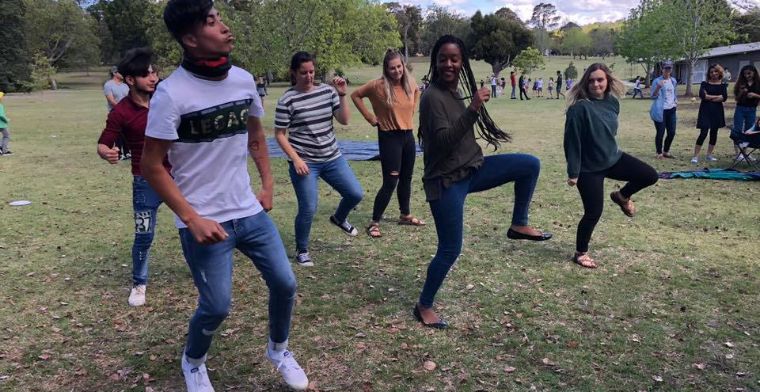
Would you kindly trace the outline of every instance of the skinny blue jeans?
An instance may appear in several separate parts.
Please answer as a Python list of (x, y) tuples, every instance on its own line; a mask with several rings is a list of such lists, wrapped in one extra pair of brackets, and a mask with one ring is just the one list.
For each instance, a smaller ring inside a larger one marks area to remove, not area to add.
[(429, 308), (433, 306), (434, 298), (451, 267), (461, 252), (463, 236), (464, 203), (468, 194), (487, 190), (514, 181), (515, 198), (511, 221), (513, 225), (523, 226), (528, 224), (528, 210), (540, 171), (540, 160), (532, 155), (522, 154), (504, 154), (485, 157), (482, 166), (466, 178), (450, 185), (442, 191), (439, 199), (429, 202), (434, 220), (438, 239), (438, 250), (429, 265), (426, 279), (418, 302), (424, 307)]
[(203, 357), (209, 349), (214, 334), (229, 313), (232, 291), (233, 252), (236, 248), (252, 260), (255, 267), (260, 271), (269, 291), (268, 307), (270, 339), (276, 343), (285, 342), (288, 338), (292, 311), (297, 287), (295, 278), (278, 231), (268, 214), (261, 212), (254, 215), (220, 223), (229, 236), (226, 240), (210, 245), (204, 245), (197, 243), (188, 228), (179, 229), (179, 234), (185, 259), (191, 271), (199, 296), (197, 309), (190, 321), (185, 352), (188, 357), (196, 359)]

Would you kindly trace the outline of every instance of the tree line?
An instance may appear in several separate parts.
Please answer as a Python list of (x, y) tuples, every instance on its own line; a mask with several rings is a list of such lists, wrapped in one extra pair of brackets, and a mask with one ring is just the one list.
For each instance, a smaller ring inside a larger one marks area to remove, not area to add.
[[(236, 36), (236, 47), (232, 61), (254, 73), (276, 78), (285, 76), (289, 57), (297, 50), (306, 50), (318, 56), (319, 73), (342, 72), (344, 67), (361, 63), (378, 64), (387, 48), (400, 48), (406, 56), (428, 55), (440, 35), (452, 34), (463, 38), (471, 50), (472, 57), (490, 64), (495, 75), (512, 65), (527, 73), (541, 65), (543, 55), (558, 54), (584, 57), (623, 54), (629, 62), (642, 64), (648, 74), (657, 58), (669, 57), (693, 59), (712, 44), (760, 41), (760, 9), (745, 0), (734, 0), (734, 8), (725, 0), (642, 0), (625, 21), (580, 26), (572, 22), (562, 23), (557, 8), (549, 2), (536, 5), (529, 20), (521, 20), (515, 12), (505, 7), (492, 14), (477, 13), (468, 17), (437, 5), (426, 8), (394, 2), (380, 3), (373, 0), (217, 0), (215, 4)], [(166, 0), (4, 0), (0, 12), (4, 27), (0, 31), (0, 90), (9, 91), (55, 87), (54, 73), (59, 69), (82, 69), (92, 65), (116, 63), (126, 50), (140, 46), (153, 46), (161, 66), (177, 66), (182, 52), (163, 26), (162, 13)], [(740, 13), (735, 6), (744, 6)]]

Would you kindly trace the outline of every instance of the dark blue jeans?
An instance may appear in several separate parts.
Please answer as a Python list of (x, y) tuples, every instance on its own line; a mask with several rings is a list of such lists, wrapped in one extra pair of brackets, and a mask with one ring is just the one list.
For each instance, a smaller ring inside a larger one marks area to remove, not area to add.
[(734, 135), (738, 135), (742, 133), (750, 128), (755, 124), (757, 113), (757, 107), (751, 107), (739, 106), (737, 105), (735, 109), (733, 122), (734, 122), (733, 128), (731, 134)]
[(350, 212), (363, 199), (363, 190), (344, 156), (327, 162), (306, 162), (309, 168), (309, 174), (302, 176), (296, 173), (293, 163), (289, 161), (289, 173), (296, 195), (298, 203), (298, 210), (295, 220), (296, 251), (304, 251), (308, 250), (310, 231), (314, 215), (317, 209), (319, 193), (318, 186), (318, 179), (321, 178), (340, 194), (342, 198), (334, 214), (339, 223), (346, 220)]
[(487, 190), (514, 181), (515, 198), (511, 222), (515, 225), (523, 226), (528, 224), (528, 210), (540, 171), (540, 162), (538, 158), (525, 154), (505, 154), (486, 156), (483, 165), (468, 177), (451, 185), (443, 190), (439, 199), (429, 202), (434, 220), (438, 238), (438, 246), (436, 254), (430, 263), (427, 272), (427, 277), (418, 303), (427, 308), (433, 306), (434, 298), (447, 274), (459, 255), (462, 247), (464, 205), (467, 194)]
[(133, 206), (135, 226), (135, 232), (134, 241), (132, 249), (132, 258), (133, 268), (132, 272), (134, 285), (147, 285), (149, 253), (154, 237), (156, 223), (157, 209), (162, 203), (160, 196), (154, 191), (143, 177), (139, 176), (133, 176)]
[(268, 306), (270, 339), (276, 343), (282, 343), (288, 339), (292, 310), (296, 293), (296, 281), (278, 231), (268, 214), (261, 212), (252, 216), (220, 223), (229, 236), (226, 240), (210, 245), (204, 245), (197, 243), (188, 228), (179, 229), (179, 234), (185, 259), (191, 271), (199, 296), (197, 309), (190, 321), (185, 353), (191, 358), (201, 358), (208, 351), (214, 334), (229, 313), (232, 291), (233, 252), (236, 248), (251, 259), (256, 268), (260, 271), (269, 291), (269, 299)]
[[(676, 108), (669, 109), (665, 109), (663, 113), (663, 122), (654, 122), (656, 133), (655, 141), (657, 154), (669, 153), (671, 145), (676, 134)], [(663, 142), (663, 136), (665, 136), (664, 143)], [(667, 130), (667, 137), (665, 134)]]

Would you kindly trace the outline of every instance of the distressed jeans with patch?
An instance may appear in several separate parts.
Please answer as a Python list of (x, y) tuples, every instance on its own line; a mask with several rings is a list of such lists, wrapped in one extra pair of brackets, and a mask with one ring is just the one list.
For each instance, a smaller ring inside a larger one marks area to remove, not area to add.
[(268, 214), (261, 212), (252, 216), (219, 223), (229, 235), (226, 240), (209, 245), (202, 245), (197, 242), (188, 228), (179, 229), (179, 234), (185, 259), (190, 269), (199, 294), (198, 306), (190, 322), (185, 352), (188, 357), (196, 359), (203, 357), (209, 349), (214, 334), (229, 313), (232, 293), (233, 250), (237, 249), (251, 259), (255, 267), (260, 271), (269, 291), (269, 302), (268, 306), (270, 339), (276, 343), (283, 343), (288, 339), (292, 310), (296, 293), (296, 280), (287, 257), (284, 246), (278, 231)]
[(154, 237), (156, 222), (157, 211), (162, 202), (160, 196), (153, 190), (145, 179), (141, 176), (134, 176), (133, 181), (133, 205), (135, 228), (135, 235), (132, 249), (133, 279), (133, 285), (147, 285), (149, 253)]

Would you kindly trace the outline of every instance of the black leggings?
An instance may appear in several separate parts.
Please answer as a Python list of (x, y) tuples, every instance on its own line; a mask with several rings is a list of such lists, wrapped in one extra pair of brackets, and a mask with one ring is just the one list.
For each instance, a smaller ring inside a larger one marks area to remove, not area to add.
[(619, 191), (625, 198), (629, 198), (634, 194), (643, 189), (656, 183), (658, 179), (658, 175), (654, 168), (629, 154), (623, 153), (620, 159), (611, 167), (605, 170), (594, 172), (581, 172), (578, 178), (577, 185), (584, 207), (584, 214), (578, 225), (576, 241), (576, 252), (587, 252), (592, 233), (602, 214), (604, 203), (604, 178), (629, 182)]
[(700, 133), (695, 145), (702, 146), (709, 132), (710, 137), (709, 141), (709, 145), (716, 146), (718, 133), (718, 128), (701, 128)]
[(525, 96), (525, 98), (529, 100), (530, 99), (526, 91), (526, 89), (521, 87), (520, 90), (520, 100), (523, 100), (523, 96)]
[(372, 220), (376, 222), (380, 221), (384, 212), (388, 205), (394, 190), (396, 188), (401, 215), (410, 215), (411, 183), (416, 155), (416, 144), (411, 130), (404, 130), (382, 131), (378, 130), (379, 149), (383, 180), (382, 186), (375, 197)]
[[(654, 122), (656, 130), (656, 136), (655, 141), (657, 154), (669, 153), (671, 145), (676, 134), (676, 108), (672, 108), (670, 109), (665, 109), (663, 115), (663, 122)], [(663, 144), (663, 137), (665, 133), (667, 129), (667, 136), (665, 136), (664, 145)]]

